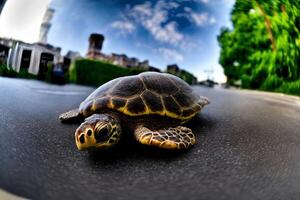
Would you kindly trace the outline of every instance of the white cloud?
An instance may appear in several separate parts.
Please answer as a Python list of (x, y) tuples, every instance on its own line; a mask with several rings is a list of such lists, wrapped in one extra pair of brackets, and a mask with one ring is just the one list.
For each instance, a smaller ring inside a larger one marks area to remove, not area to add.
[[(178, 0), (178, 2), (191, 2), (200, 3), (207, 4), (211, 2), (211, 1), (215, 1), (213, 0)], [(216, 0), (219, 1), (221, 0)]]
[(167, 6), (166, 5), (167, 9), (175, 9), (179, 7), (180, 5), (178, 3), (174, 2), (169, 2), (166, 4)]
[(210, 0), (201, 0), (199, 1), (206, 4), (210, 2)]
[[(189, 39), (188, 36), (179, 31), (178, 27), (178, 23), (171, 18), (170, 15), (174, 14), (174, 10), (181, 6), (176, 2), (168, 2), (160, 0), (154, 3), (147, 1), (143, 3), (131, 6), (127, 5), (122, 16), (122, 19), (117, 21), (113, 22), (112, 26), (115, 28), (124, 29), (124, 33), (130, 33), (134, 31), (137, 27), (141, 27), (148, 31), (153, 37), (156, 41), (174, 46), (182, 49), (189, 50), (186, 48), (197, 48), (197, 45), (192, 44), (195, 43)], [(198, 26), (206, 25), (210, 19), (207, 13), (201, 13), (199, 14), (193, 11), (191, 8), (185, 7), (183, 13), (174, 15), (177, 17), (185, 17)], [(214, 23), (215, 19), (213, 18), (210, 22)], [(122, 25), (125, 24), (130, 23), (127, 25)]]
[(179, 5), (173, 2), (167, 3), (163, 1), (158, 1), (153, 7), (150, 2), (145, 2), (144, 4), (140, 4), (135, 6), (127, 12), (130, 17), (139, 24), (143, 26), (147, 30), (148, 30), (155, 39), (159, 41), (168, 43), (175, 44), (183, 40), (183, 36), (177, 29), (177, 22), (173, 21), (166, 23), (168, 20), (168, 10), (177, 8)]
[(191, 12), (190, 15), (192, 19), (196, 24), (198, 26), (202, 26), (207, 23), (208, 19), (208, 14), (206, 13), (198, 13), (200, 14), (193, 12)]
[(128, 21), (116, 21), (112, 23), (111, 26), (116, 29), (119, 29), (121, 34), (124, 35), (128, 35), (126, 34), (131, 33), (135, 30), (135, 26), (132, 22)]
[(131, 14), (139, 14), (143, 16), (151, 16), (152, 14), (152, 6), (150, 2), (146, 2), (143, 4), (139, 4), (135, 6), (131, 9), (133, 13)]
[(5, 37), (12, 38), (25, 41), (26, 42), (35, 42), (38, 40), (40, 27), (45, 12), (47, 7), (51, 0), (8, 0), (1, 14), (0, 21), (0, 36)]
[(215, 17), (211, 17), (209, 21), (210, 24), (215, 24), (216, 22), (216, 21)]
[(163, 58), (169, 62), (179, 62), (183, 61), (183, 55), (176, 51), (176, 50), (165, 48), (158, 48), (158, 53), (160, 53), (163, 57)]
[(215, 17), (211, 16), (206, 12), (200, 13), (198, 13), (194, 11), (189, 7), (185, 7), (184, 9), (185, 13), (177, 15), (181, 17), (183, 17), (182, 16), (187, 18), (190, 22), (194, 23), (199, 27), (211, 24), (215, 24), (216, 22), (216, 21)]
[(144, 28), (158, 41), (174, 45), (179, 47), (179, 43), (183, 41), (184, 35), (180, 33), (177, 29), (178, 24), (174, 21), (169, 21), (168, 23), (169, 17), (169, 10), (175, 9), (179, 7), (179, 4), (175, 2), (170, 2), (158, 1), (153, 5), (148, 1), (141, 4), (138, 4), (132, 7), (128, 6), (124, 13), (123, 20), (119, 20), (112, 23), (112, 27), (115, 28), (122, 29), (126, 33), (131, 33), (135, 28), (135, 26), (140, 26)]

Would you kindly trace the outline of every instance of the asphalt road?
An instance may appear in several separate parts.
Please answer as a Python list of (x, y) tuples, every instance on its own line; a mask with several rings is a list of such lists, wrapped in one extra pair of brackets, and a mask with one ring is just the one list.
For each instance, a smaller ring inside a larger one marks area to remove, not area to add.
[(77, 106), (93, 89), (86, 87), (70, 85), (64, 86), (49, 85), (41, 82), (16, 79), (0, 78), (0, 188), (16, 195), (31, 199), (191, 199), (299, 199), (300, 195), (300, 102), (299, 98), (275, 94), (246, 91), (203, 88), (198, 86), (193, 88), (203, 95), (208, 96), (212, 103), (204, 108), (199, 117), (188, 124), (193, 130), (197, 138), (197, 144), (188, 151), (179, 153), (155, 151), (138, 145), (131, 139), (125, 140), (117, 147), (109, 151), (93, 153), (77, 151), (74, 142), (74, 132), (77, 126), (61, 124), (57, 118), (60, 113)]

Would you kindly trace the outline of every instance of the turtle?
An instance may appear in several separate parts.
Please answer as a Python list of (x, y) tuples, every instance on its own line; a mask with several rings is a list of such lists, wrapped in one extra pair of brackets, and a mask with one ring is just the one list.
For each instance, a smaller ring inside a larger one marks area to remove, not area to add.
[(191, 147), (195, 144), (195, 136), (190, 128), (185, 127), (183, 124), (193, 118), (205, 105), (209, 104), (208, 97), (200, 96), (185, 81), (174, 75), (168, 73), (152, 72), (144, 72), (137, 75), (125, 76), (114, 79), (102, 85), (93, 92), (80, 104), (79, 108), (71, 110), (60, 115), (59, 118), (63, 123), (82, 122), (75, 132), (75, 139), (78, 150), (104, 149), (112, 147), (117, 144), (122, 134), (123, 130), (133, 134), (137, 142), (144, 145), (148, 145), (164, 149), (187, 149)]

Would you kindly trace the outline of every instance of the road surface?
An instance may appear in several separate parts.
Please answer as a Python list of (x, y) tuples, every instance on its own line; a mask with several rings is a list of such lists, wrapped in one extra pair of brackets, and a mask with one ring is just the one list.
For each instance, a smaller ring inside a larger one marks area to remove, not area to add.
[(198, 118), (187, 124), (193, 130), (197, 138), (197, 144), (189, 151), (178, 153), (163, 152), (141, 147), (132, 140), (123, 140), (119, 146), (109, 151), (94, 153), (83, 152), (76, 150), (74, 139), (74, 131), (78, 125), (71, 125), (61, 124), (57, 118), (60, 113), (76, 107), (94, 88), (71, 85), (62, 86), (50, 85), (42, 82), (16, 79), (0, 78), (0, 189), (28, 199), (189, 199), (300, 199), (300, 98), (283, 95), (258, 92), (204, 88), (199, 86), (193, 87), (197, 92), (210, 98), (211, 104), (205, 107)]

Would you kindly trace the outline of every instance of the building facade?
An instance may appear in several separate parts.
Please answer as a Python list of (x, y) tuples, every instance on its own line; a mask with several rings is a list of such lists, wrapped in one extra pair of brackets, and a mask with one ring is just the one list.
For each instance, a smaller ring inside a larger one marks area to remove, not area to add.
[[(48, 69), (48, 65), (56, 64), (62, 61), (63, 59), (61, 55), (61, 48), (53, 46), (47, 43), (47, 35), (51, 26), (50, 21), (52, 18), (54, 13), (54, 9), (48, 8), (45, 13), (43, 19), (40, 29), (40, 34), (37, 43), (27, 43), (17, 40), (4, 38), (0, 38), (0, 64), (5, 64), (9, 67), (18, 72), (23, 69), (27, 71), (32, 74), (37, 74), (46, 72)], [(1, 0), (0, 1), (1, 6)]]
[(54, 47), (50, 45), (46, 45), (38, 43), (30, 44), (18, 41), (16, 41), (13, 46), (9, 48), (7, 59), (7, 66), (12, 67), (17, 73), (22, 69), (28, 70), (27, 71), (32, 74), (37, 74), (46, 72), (49, 64), (54, 64), (58, 63), (61, 59), (60, 50), (62, 49)]
[(112, 64), (127, 68), (135, 68), (147, 70), (149, 69), (149, 61), (147, 60), (141, 61), (137, 58), (133, 57), (129, 57), (125, 54), (115, 54), (117, 53), (107, 54), (101, 52), (103, 44), (105, 37), (101, 34), (94, 33), (90, 35), (89, 40), (89, 47), (86, 55), (87, 55), (88, 58), (102, 61), (112, 63)]

